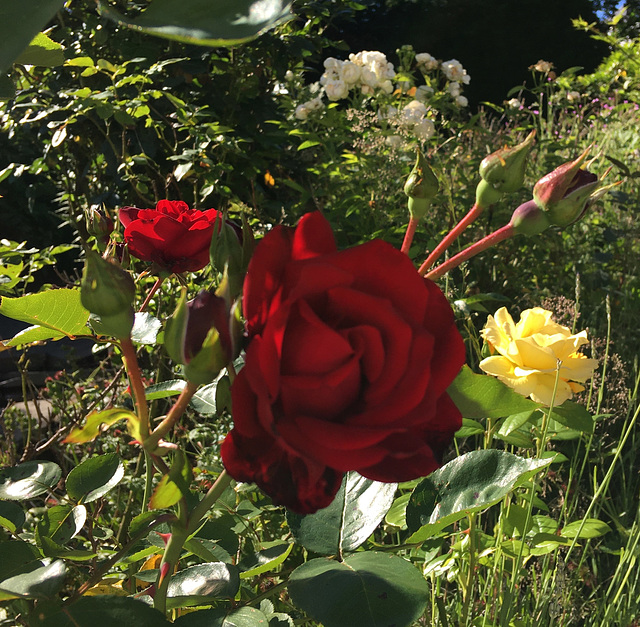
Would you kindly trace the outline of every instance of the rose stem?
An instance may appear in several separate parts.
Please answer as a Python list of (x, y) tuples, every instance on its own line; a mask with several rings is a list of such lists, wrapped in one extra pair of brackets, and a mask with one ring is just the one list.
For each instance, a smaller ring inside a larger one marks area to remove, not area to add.
[(176, 423), (183, 414), (192, 398), (198, 389), (198, 385), (189, 381), (186, 386), (182, 391), (179, 397), (166, 416), (143, 443), (146, 450), (153, 451), (157, 446), (160, 439), (165, 436)]
[(139, 312), (143, 312), (148, 305), (151, 299), (155, 294), (165, 280), (165, 277), (159, 277), (155, 282), (138, 311)]
[[(450, 270), (458, 266), (468, 259), (496, 244), (511, 237), (515, 234), (515, 229), (511, 224), (507, 224), (484, 238), (480, 240), (438, 266), (425, 275), (428, 279), (436, 280)], [(427, 271), (424, 267), (420, 269), (422, 274)]]
[(417, 227), (421, 219), (411, 216), (406, 231), (401, 249), (401, 253), (402, 252), (408, 255)]
[(136, 408), (136, 412), (140, 423), (139, 427), (141, 436), (143, 441), (148, 438), (150, 430), (148, 409), (142, 377), (136, 355), (136, 350), (132, 342), (130, 337), (120, 339), (120, 345), (124, 363), (128, 376)]
[[(213, 485), (194, 509), (188, 519), (185, 526), (182, 521), (183, 512), (179, 512), (180, 522), (175, 522), (171, 528), (171, 533), (166, 546), (160, 566), (154, 599), (154, 607), (166, 614), (166, 597), (170, 578), (179, 559), (184, 544), (187, 539), (199, 526), (203, 518), (231, 483), (232, 479), (223, 469)], [(179, 509), (183, 508), (182, 500), (179, 505)]]
[(484, 208), (475, 203), (469, 211), (458, 223), (443, 239), (429, 255), (425, 261), (419, 269), (419, 273), (424, 275), (427, 271), (437, 260), (444, 252), (457, 238), (468, 225), (475, 221), (484, 210)]

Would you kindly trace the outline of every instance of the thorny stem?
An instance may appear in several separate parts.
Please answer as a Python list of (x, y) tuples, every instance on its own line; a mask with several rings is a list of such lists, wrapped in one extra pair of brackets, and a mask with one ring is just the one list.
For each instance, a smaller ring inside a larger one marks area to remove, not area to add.
[[(484, 238), (480, 240), (438, 266), (426, 274), (426, 277), (432, 280), (436, 280), (449, 271), (470, 258), (498, 243), (511, 237), (515, 234), (515, 229), (511, 224), (507, 224)], [(424, 274), (425, 270), (420, 273)]]
[(198, 385), (188, 381), (186, 386), (175, 403), (161, 423), (157, 426), (151, 434), (143, 443), (146, 450), (151, 451), (155, 450), (161, 438), (165, 436), (182, 416), (192, 398), (198, 389)]
[(138, 312), (143, 312), (146, 308), (152, 298), (161, 286), (165, 279), (166, 278), (161, 276), (156, 280), (139, 309)]
[(406, 231), (401, 249), (401, 253), (402, 252), (408, 255), (418, 225), (421, 219), (411, 216)]
[(425, 261), (419, 269), (419, 273), (423, 275), (432, 267), (437, 260), (445, 251), (459, 236), (465, 228), (477, 219), (484, 210), (484, 208), (475, 203), (467, 214), (459, 222), (443, 239), (429, 255)]
[(136, 350), (129, 336), (120, 340), (124, 364), (127, 372), (136, 408), (136, 412), (140, 423), (140, 433), (143, 443), (149, 436), (149, 430), (150, 430), (148, 409), (142, 377), (136, 355)]

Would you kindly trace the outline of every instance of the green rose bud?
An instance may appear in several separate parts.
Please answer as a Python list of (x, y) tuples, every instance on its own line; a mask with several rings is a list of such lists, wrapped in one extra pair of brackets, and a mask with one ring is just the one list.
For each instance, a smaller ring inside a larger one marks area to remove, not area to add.
[(90, 208), (85, 214), (87, 232), (95, 238), (99, 246), (103, 248), (108, 242), (110, 236), (114, 229), (114, 221), (104, 213), (94, 208)]
[(412, 218), (417, 219), (423, 218), (429, 208), (439, 189), (439, 183), (433, 171), (427, 162), (422, 152), (418, 150), (417, 159), (415, 164), (404, 185), (404, 191), (408, 198), (408, 207)]
[(106, 260), (92, 250), (87, 250), (85, 266), (81, 283), (81, 301), (84, 307), (90, 311), (96, 323), (94, 327), (98, 333), (114, 336), (118, 338), (128, 337), (133, 326), (134, 317), (133, 306), (135, 295), (135, 284), (130, 275), (119, 266), (115, 260), (111, 259)]
[(479, 171), (482, 179), (502, 194), (517, 191), (523, 185), (526, 166), (526, 160), (534, 141), (535, 131), (532, 131), (524, 141), (512, 148), (504, 147), (490, 154), (482, 160)]
[(532, 199), (519, 206), (514, 212), (509, 223), (514, 229), (515, 233), (529, 236), (536, 235), (547, 229), (551, 225), (547, 216)]

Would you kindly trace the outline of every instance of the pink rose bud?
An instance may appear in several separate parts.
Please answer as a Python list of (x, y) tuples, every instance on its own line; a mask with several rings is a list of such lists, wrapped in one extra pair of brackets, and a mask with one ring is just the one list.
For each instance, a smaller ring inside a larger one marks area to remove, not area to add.
[(546, 213), (550, 223), (557, 226), (566, 227), (579, 219), (584, 213), (592, 200), (602, 195), (596, 192), (601, 185), (596, 174), (590, 172), (582, 166), (589, 151), (589, 147), (576, 159), (560, 166), (539, 180), (534, 187), (533, 196), (536, 203)]
[(536, 235), (547, 229), (550, 225), (548, 218), (544, 211), (531, 199), (519, 206), (514, 212), (509, 223), (513, 228), (516, 234), (532, 235)]

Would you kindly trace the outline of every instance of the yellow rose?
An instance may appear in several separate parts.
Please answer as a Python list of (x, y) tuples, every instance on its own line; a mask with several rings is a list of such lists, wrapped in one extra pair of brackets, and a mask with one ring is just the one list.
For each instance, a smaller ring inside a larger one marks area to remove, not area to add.
[(494, 376), (520, 394), (544, 405), (550, 405), (555, 385), (557, 367), (560, 362), (559, 380), (554, 404), (559, 405), (585, 388), (578, 383), (588, 381), (597, 365), (597, 360), (588, 358), (578, 352), (579, 347), (588, 343), (586, 330), (574, 335), (568, 328), (553, 321), (551, 312), (538, 307), (524, 311), (517, 325), (504, 306), (487, 320), (482, 336), (492, 349), (499, 354), (483, 359), (478, 366), (485, 372)]

